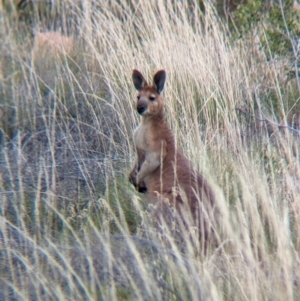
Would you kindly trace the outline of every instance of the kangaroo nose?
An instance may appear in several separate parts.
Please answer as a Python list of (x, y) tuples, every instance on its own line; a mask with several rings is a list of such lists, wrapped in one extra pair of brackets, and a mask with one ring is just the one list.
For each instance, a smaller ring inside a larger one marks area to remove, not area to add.
[(147, 106), (143, 104), (139, 104), (138, 106), (137, 104), (137, 112), (141, 115), (147, 110)]

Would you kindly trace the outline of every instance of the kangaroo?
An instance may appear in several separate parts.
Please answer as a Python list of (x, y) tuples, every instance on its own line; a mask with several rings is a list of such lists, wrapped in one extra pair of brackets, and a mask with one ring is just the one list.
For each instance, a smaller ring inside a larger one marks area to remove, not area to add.
[(70, 37), (65, 36), (58, 32), (52, 31), (48, 32), (37, 32), (35, 36), (35, 40), (34, 49), (35, 52), (42, 50), (48, 50), (55, 53), (62, 53), (67, 52), (65, 53), (70, 54), (73, 50), (74, 46), (73, 39)]
[(191, 162), (180, 152), (176, 146), (174, 137), (164, 118), (164, 106), (162, 93), (166, 79), (166, 72), (162, 70), (157, 71), (154, 76), (152, 85), (148, 84), (144, 77), (139, 71), (134, 69), (132, 74), (133, 84), (138, 92), (136, 106), (136, 110), (141, 116), (141, 122), (134, 132), (134, 140), (137, 153), (137, 158), (133, 168), (129, 176), (129, 180), (138, 191), (146, 194), (146, 199), (154, 205), (153, 215), (156, 219), (160, 215), (166, 216), (168, 209), (173, 208), (180, 216), (184, 216), (184, 210), (188, 209), (201, 232), (205, 234), (205, 238), (209, 238), (211, 231), (211, 224), (208, 220), (207, 213), (210, 214), (214, 207), (215, 201), (212, 190), (205, 178), (194, 169)]

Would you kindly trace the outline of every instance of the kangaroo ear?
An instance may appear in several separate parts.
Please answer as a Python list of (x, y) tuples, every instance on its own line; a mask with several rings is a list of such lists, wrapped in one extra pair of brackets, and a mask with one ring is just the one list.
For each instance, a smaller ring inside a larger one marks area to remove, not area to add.
[(154, 76), (153, 81), (153, 85), (159, 95), (163, 90), (166, 79), (166, 72), (163, 70), (158, 70)]
[(147, 82), (144, 78), (143, 75), (138, 71), (139, 70), (133, 69), (132, 77), (134, 85), (137, 91), (139, 91), (143, 89), (147, 84)]

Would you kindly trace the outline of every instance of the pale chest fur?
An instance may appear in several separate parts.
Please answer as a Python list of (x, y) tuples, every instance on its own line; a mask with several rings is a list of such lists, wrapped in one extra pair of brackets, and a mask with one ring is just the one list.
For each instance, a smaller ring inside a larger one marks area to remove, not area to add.
[(150, 149), (153, 142), (150, 140), (153, 140), (153, 135), (148, 127), (142, 124), (141, 124), (135, 129), (134, 134), (134, 139), (137, 150), (138, 149), (146, 151)]
[(144, 161), (147, 156), (149, 160), (160, 161), (166, 156), (167, 152), (167, 144), (164, 138), (165, 137), (161, 137), (160, 129), (141, 123), (134, 132), (134, 139), (138, 157), (138, 160), (140, 163)]

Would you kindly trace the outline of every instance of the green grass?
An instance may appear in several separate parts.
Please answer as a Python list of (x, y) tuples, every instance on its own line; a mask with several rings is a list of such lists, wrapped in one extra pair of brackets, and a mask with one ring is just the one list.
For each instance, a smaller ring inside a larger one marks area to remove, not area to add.
[[(50, 48), (38, 48), (29, 25), (23, 26), (24, 34), (22, 41), (18, 37), (23, 16), (17, 23), (15, 17), (2, 9), (0, 23), (0, 128), (5, 137), (0, 156), (0, 300), (296, 300), (300, 298), (299, 280), (300, 222), (299, 116), (299, 93), (296, 82), (285, 73), (286, 57), (269, 61), (258, 39), (250, 46), (248, 40), (232, 41), (225, 25), (217, 21), (214, 11), (207, 6), (205, 16), (194, 6), (171, 1), (160, 2), (144, 1), (138, 4), (125, 1), (110, 2), (99, 7), (85, 0), (80, 7), (67, 1), (59, 3), (64, 8), (56, 24), (73, 39), (73, 50), (66, 53)], [(220, 213), (218, 224), (219, 246), (209, 244), (206, 254), (196, 242), (191, 244), (192, 234), (181, 228), (181, 241), (166, 224), (160, 232), (153, 227), (150, 212), (144, 197), (136, 192), (127, 180), (135, 155), (132, 133), (139, 120), (135, 107), (136, 94), (131, 78), (132, 68), (137, 68), (150, 79), (157, 69), (164, 68), (168, 74), (164, 95), (167, 120), (183, 152), (208, 179), (215, 192)], [(34, 29), (43, 32), (47, 28), (46, 19), (41, 18)]]

